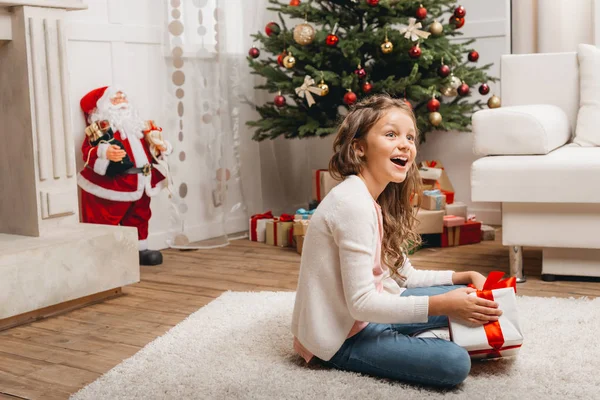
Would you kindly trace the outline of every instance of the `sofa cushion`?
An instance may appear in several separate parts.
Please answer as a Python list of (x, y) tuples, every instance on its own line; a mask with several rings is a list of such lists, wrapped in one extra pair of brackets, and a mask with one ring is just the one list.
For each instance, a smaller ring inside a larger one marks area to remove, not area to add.
[(489, 156), (478, 159), (472, 165), (471, 171), (472, 201), (493, 202), (536, 202), (559, 203), (600, 203), (600, 147), (583, 147), (573, 144), (569, 144), (553, 151), (546, 155), (510, 156)]
[(571, 132), (568, 117), (562, 109), (554, 105), (541, 104), (537, 105), (526, 105), (506, 107), (478, 111), (473, 115), (472, 122), (474, 137), (474, 145), (473, 150), (476, 155), (523, 155), (546, 154), (568, 142), (571, 136)]
[(579, 44), (577, 53), (580, 73), (580, 101), (575, 136), (573, 142), (581, 146), (600, 146), (600, 113), (600, 49), (593, 45), (583, 44)]

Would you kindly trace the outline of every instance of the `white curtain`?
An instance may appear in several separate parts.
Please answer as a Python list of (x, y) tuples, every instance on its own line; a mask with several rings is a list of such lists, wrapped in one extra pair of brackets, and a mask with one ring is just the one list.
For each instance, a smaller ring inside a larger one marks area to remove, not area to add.
[[(166, 0), (165, 56), (168, 74), (168, 100), (167, 105), (170, 124), (179, 132), (176, 155), (179, 159), (177, 167), (172, 171), (175, 189), (171, 201), (171, 231), (169, 246), (176, 248), (207, 248), (228, 245), (232, 231), (247, 231), (248, 215), (259, 209), (261, 201), (260, 168), (258, 144), (252, 142), (245, 122), (254, 116), (253, 111), (243, 99), (254, 98), (253, 80), (249, 74), (246, 58), (248, 51), (247, 44), (250, 33), (258, 29), (254, 26), (257, 12), (266, 7), (246, 0)], [(210, 241), (190, 244), (189, 224), (199, 220), (209, 231)], [(182, 176), (188, 176), (188, 182), (182, 182)], [(195, 172), (189, 175), (189, 167)], [(188, 196), (193, 191), (197, 196)]]
[(594, 10), (599, 0), (512, 0), (512, 53), (517, 54), (538, 53), (569, 52), (576, 51), (578, 43), (594, 44)]

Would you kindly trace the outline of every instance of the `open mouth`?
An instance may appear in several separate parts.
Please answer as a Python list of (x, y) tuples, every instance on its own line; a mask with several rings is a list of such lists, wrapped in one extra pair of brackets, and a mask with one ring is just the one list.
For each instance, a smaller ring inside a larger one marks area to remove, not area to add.
[(407, 165), (408, 159), (404, 157), (396, 157), (391, 159), (391, 161), (397, 165), (401, 166), (403, 167)]

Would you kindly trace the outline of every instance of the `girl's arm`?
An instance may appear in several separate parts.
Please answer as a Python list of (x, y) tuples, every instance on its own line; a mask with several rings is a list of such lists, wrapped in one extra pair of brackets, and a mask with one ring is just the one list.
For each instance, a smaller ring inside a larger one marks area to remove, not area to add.
[(402, 267), (398, 272), (406, 278), (404, 281), (395, 275), (394, 279), (401, 285), (410, 288), (436, 286), (457, 284), (453, 279), (455, 272), (450, 270), (443, 271), (429, 270), (418, 270), (413, 267), (408, 257), (407, 256)]

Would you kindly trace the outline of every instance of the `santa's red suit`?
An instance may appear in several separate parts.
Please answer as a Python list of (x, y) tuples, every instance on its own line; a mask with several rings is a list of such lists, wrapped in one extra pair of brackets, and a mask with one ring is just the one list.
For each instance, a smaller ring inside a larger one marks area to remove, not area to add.
[[(93, 147), (88, 137), (83, 139), (82, 154), (86, 166), (78, 175), (78, 184), (81, 189), (82, 222), (91, 223), (137, 227), (138, 232), (140, 259), (143, 264), (155, 264), (162, 262), (162, 255), (159, 262), (153, 257), (154, 262), (143, 262), (141, 254), (151, 252), (147, 250), (148, 224), (151, 216), (150, 199), (168, 185), (164, 175), (156, 169), (156, 162), (151, 155), (150, 148), (142, 131), (124, 132), (124, 128), (111, 124), (115, 140), (122, 142), (124, 150), (135, 167), (126, 172), (111, 176), (105, 175), (110, 162), (106, 155), (110, 143), (101, 143)], [(94, 123), (96, 117), (106, 115), (101, 111), (111, 107), (111, 101), (118, 92), (122, 97), (120, 89), (105, 87), (88, 92), (79, 102), (89, 124)], [(156, 157), (162, 161), (172, 151), (172, 146), (164, 140), (166, 149)]]

